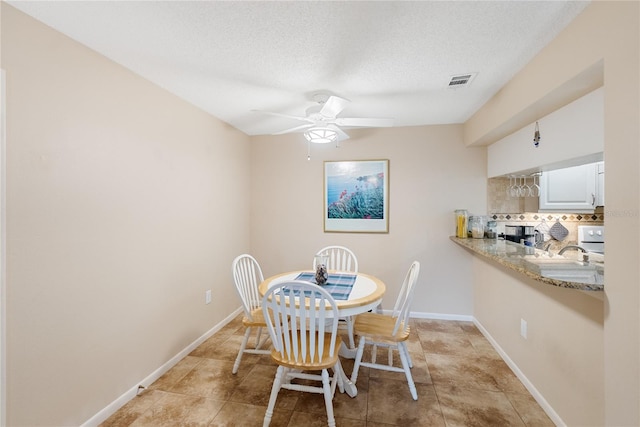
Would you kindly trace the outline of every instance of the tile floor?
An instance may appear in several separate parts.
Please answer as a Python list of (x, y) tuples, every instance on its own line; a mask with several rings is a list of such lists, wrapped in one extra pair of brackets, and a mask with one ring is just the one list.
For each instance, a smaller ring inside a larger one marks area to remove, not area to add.
[[(404, 374), (361, 368), (357, 382), (358, 394), (354, 399), (337, 391), (333, 403), (337, 426), (353, 427), (416, 426), (553, 426), (553, 423), (472, 322), (413, 319), (409, 349), (414, 365), (412, 373), (418, 392), (418, 401), (411, 399)], [(138, 396), (130, 401), (103, 423), (102, 427), (129, 426), (133, 427), (152, 426), (261, 426), (276, 368), (267, 355), (245, 355), (238, 373), (234, 376), (231, 371), (244, 331), (239, 316), (201, 345)], [(326, 415), (322, 395), (280, 390), (271, 426), (326, 426)], [(343, 368), (350, 376), (353, 360), (342, 359)]]

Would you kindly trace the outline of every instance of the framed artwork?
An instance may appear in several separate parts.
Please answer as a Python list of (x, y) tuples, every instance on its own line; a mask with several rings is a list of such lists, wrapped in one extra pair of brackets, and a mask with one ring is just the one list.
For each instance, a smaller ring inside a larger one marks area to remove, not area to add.
[(389, 217), (389, 160), (360, 160), (356, 161), (324, 161), (324, 232), (333, 232), (388, 233)]

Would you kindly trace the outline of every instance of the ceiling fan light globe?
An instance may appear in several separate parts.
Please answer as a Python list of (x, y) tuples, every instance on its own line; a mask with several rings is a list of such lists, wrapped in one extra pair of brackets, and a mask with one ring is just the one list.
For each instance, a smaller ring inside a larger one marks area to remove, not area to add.
[(328, 128), (320, 128), (312, 128), (303, 133), (307, 141), (314, 143), (325, 143), (336, 142), (338, 138), (338, 134), (335, 130)]

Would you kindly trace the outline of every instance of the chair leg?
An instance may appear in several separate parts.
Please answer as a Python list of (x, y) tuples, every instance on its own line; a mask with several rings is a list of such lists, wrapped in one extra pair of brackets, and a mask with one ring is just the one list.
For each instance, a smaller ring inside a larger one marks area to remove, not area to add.
[[(345, 390), (344, 385), (344, 380), (346, 376), (340, 362), (340, 359), (333, 368), (334, 377), (338, 387), (340, 393), (344, 393)], [(335, 392), (335, 387), (332, 391), (332, 394), (336, 393)]]
[(256, 342), (255, 349), (260, 349), (263, 343), (262, 338), (262, 327), (258, 327), (257, 330)]
[(351, 316), (347, 316), (346, 319), (347, 327), (348, 331), (348, 335), (350, 347), (348, 348), (352, 349), (355, 348), (354, 332), (353, 325), (353, 317)]
[(323, 387), (323, 391), (325, 403), (328, 422), (328, 427), (335, 427), (336, 425), (335, 418), (334, 418), (332, 402), (333, 398), (328, 371), (327, 369), (323, 369), (321, 374)]
[(270, 424), (278, 393), (280, 389), (285, 372), (285, 368), (282, 366), (278, 366), (272, 388), (268, 405), (263, 423), (263, 427), (268, 427)]
[(413, 400), (418, 400), (417, 392), (414, 381), (413, 381), (409, 365), (408, 358), (408, 351), (406, 346), (404, 342), (398, 343), (399, 354), (408, 384)]
[(243, 354), (246, 348), (251, 332), (251, 327), (247, 327), (245, 333), (244, 337), (234, 364), (232, 371), (233, 374), (236, 374), (239, 368)]
[(365, 344), (365, 336), (360, 336), (358, 347), (355, 358), (354, 365), (350, 381), (354, 384), (356, 383), (360, 366), (362, 360)]

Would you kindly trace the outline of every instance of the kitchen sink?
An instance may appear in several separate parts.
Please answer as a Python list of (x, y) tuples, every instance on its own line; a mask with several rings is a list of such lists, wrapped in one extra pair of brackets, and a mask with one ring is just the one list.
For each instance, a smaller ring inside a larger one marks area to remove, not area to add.
[(604, 275), (596, 270), (586, 271), (564, 270), (542, 270), (540, 273), (542, 277), (570, 282), (589, 284), (595, 284), (604, 285)]
[(575, 259), (563, 258), (553, 258), (542, 257), (538, 258), (525, 258), (525, 261), (539, 266), (563, 266), (561, 265), (570, 266), (585, 266), (584, 262)]
[(554, 279), (573, 282), (595, 284), (602, 284), (604, 281), (604, 271), (602, 267), (598, 265), (590, 263), (586, 263), (574, 259), (560, 258), (529, 258), (524, 261), (532, 265), (531, 269), (539, 273), (541, 276)]

